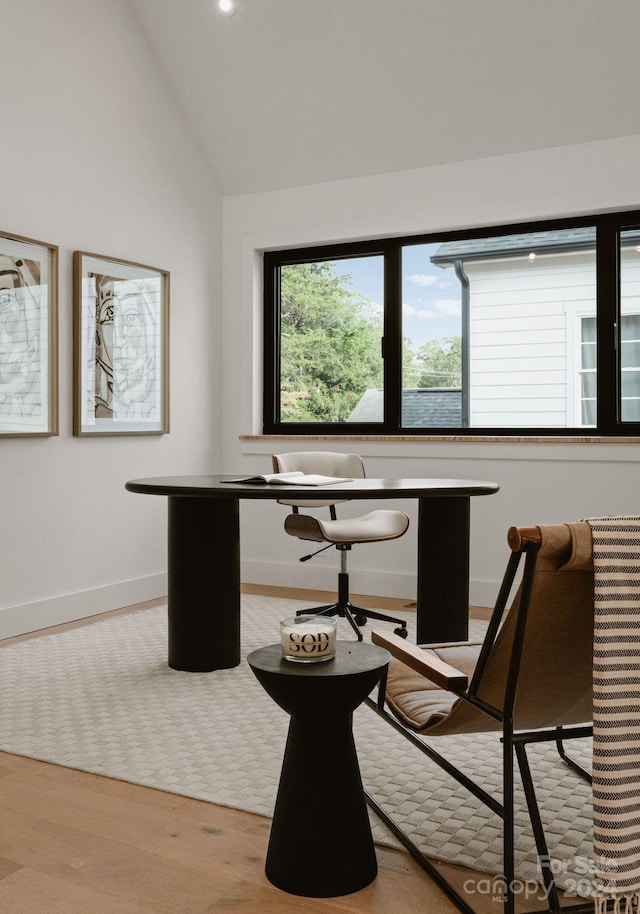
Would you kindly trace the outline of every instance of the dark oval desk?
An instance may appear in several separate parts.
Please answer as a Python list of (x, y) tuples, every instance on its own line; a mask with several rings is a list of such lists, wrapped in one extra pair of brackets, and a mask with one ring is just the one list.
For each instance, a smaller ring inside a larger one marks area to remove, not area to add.
[(128, 481), (125, 488), (133, 493), (168, 496), (168, 574), (169, 666), (178, 670), (201, 672), (236, 666), (240, 661), (240, 546), (239, 499), (274, 500), (282, 498), (313, 501), (319, 498), (360, 500), (418, 499), (417, 564), (417, 643), (465, 640), (468, 632), (470, 497), (495, 494), (500, 488), (495, 482), (440, 478), (358, 479), (335, 485), (316, 487), (288, 485), (233, 483), (223, 482), (230, 476), (206, 476), (160, 477)]
[(291, 716), (271, 830), (265, 869), (266, 875), (274, 885), (292, 894), (316, 897), (340, 896), (360, 890), (370, 883), (377, 874), (376, 856), (352, 730), (352, 713), (372, 690), (388, 666), (390, 653), (368, 643), (337, 641), (335, 659), (309, 664), (283, 660), (281, 645), (275, 644), (257, 650), (247, 656), (247, 663), (269, 695)]

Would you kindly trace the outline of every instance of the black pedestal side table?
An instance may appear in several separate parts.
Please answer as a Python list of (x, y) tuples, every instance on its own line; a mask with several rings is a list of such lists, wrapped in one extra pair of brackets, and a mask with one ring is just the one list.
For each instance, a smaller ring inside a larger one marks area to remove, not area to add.
[(278, 705), (291, 715), (265, 867), (266, 875), (275, 886), (292, 894), (311, 897), (331, 897), (349, 894), (366, 887), (377, 875), (377, 863), (352, 730), (352, 713), (376, 685), (389, 663), (388, 651), (366, 643), (337, 641), (335, 658), (324, 662), (301, 663), (284, 660), (279, 643), (252, 652), (246, 659), (261, 684)]

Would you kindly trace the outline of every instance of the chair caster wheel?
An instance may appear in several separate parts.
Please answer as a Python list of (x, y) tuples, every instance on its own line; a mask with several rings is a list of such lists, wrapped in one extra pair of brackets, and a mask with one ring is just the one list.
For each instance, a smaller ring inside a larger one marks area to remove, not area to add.
[(364, 626), (367, 622), (367, 617), (362, 615), (354, 615), (354, 620), (358, 626)]
[(402, 638), (406, 639), (408, 636), (408, 631), (405, 627), (401, 627), (394, 630), (394, 634), (395, 634)]

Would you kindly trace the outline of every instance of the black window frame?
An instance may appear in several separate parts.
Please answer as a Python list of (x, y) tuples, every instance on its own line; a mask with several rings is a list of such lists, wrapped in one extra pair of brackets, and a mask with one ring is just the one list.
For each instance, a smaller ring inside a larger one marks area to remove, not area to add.
[[(622, 422), (620, 418), (621, 401), (618, 338), (620, 322), (620, 241), (622, 232), (640, 228), (640, 209), (620, 212), (488, 226), (479, 228), (275, 250), (264, 251), (263, 434), (268, 435), (300, 436), (311, 435), (343, 436), (460, 437), (629, 438), (640, 437), (640, 422)], [(533, 232), (546, 232), (583, 227), (596, 227), (597, 426), (563, 427), (454, 427), (420, 428), (402, 426), (402, 250), (405, 246), (477, 239)], [(382, 422), (293, 423), (281, 421), (279, 416), (280, 362), (279, 290), (281, 267), (315, 261), (343, 259), (363, 255), (382, 255), (384, 259), (384, 319), (383, 342), (384, 368), (384, 417)]]

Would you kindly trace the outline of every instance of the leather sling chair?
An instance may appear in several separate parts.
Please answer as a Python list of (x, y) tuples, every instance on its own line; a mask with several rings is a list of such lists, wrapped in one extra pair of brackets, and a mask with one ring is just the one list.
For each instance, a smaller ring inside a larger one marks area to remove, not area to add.
[[(507, 914), (514, 912), (514, 754), (518, 763), (550, 911), (593, 911), (593, 900), (561, 907), (559, 893), (555, 883), (526, 753), (527, 742), (555, 741), (562, 758), (581, 776), (590, 782), (591, 776), (565, 754), (563, 740), (589, 736), (593, 731), (593, 652), (594, 584), (592, 539), (588, 523), (509, 529), (508, 540), (512, 552), (484, 641), (416, 647), (382, 631), (372, 631), (372, 640), (393, 654), (386, 681), (381, 684), (377, 702), (370, 696), (367, 703), (503, 819), (503, 843), (504, 909)], [(443, 758), (429, 743), (441, 735), (482, 733), (493, 730), (502, 733), (503, 795), (501, 803)], [(371, 807), (462, 911), (473, 912), (467, 898), (461, 896), (372, 797), (366, 794)], [(524, 557), (523, 575), (509, 612), (506, 608)]]
[[(279, 500), (280, 504), (291, 507), (293, 512), (285, 519), (285, 533), (303, 540), (329, 544), (311, 555), (303, 556), (299, 561), (306, 561), (325, 549), (335, 546), (340, 555), (340, 569), (338, 577), (338, 600), (334, 603), (300, 611), (297, 614), (334, 615), (346, 618), (361, 642), (363, 638), (360, 628), (369, 619), (391, 622), (397, 624), (396, 635), (407, 637), (406, 622), (351, 603), (349, 593), (349, 580), (347, 557), (353, 545), (391, 540), (403, 536), (409, 526), (409, 517), (401, 511), (384, 509), (376, 510), (357, 517), (338, 519), (335, 507), (341, 501), (318, 499), (309, 501)], [(300, 471), (304, 473), (356, 479), (365, 477), (363, 461), (359, 455), (330, 452), (293, 452), (272, 456), (274, 472), (287, 472)], [(301, 512), (300, 508), (328, 508), (330, 515), (328, 519), (322, 520), (310, 514)]]

